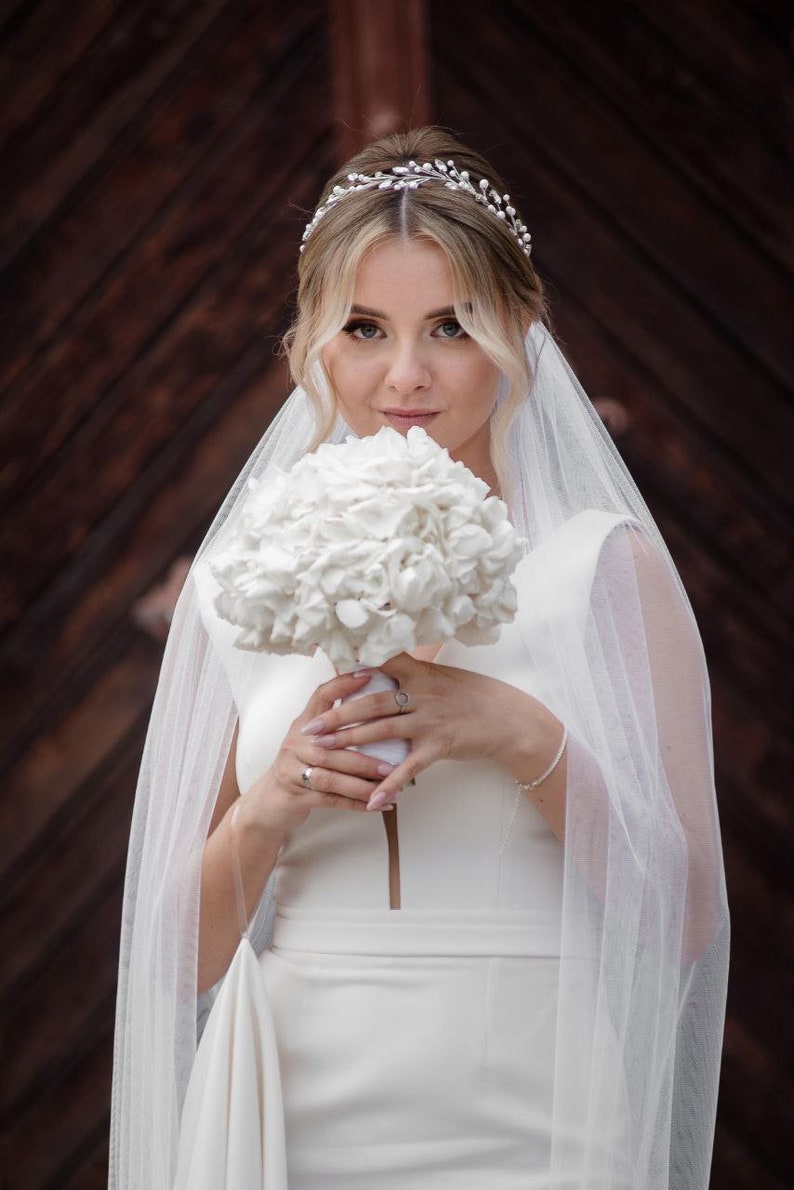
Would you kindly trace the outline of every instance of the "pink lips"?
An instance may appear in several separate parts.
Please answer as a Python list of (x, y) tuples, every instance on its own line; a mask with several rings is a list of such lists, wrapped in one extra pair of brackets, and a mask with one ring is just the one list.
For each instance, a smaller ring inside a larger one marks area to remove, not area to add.
[(399, 430), (406, 431), (413, 426), (420, 426), (425, 427), (438, 415), (437, 411), (392, 409), (381, 410), (382, 415), (390, 425)]

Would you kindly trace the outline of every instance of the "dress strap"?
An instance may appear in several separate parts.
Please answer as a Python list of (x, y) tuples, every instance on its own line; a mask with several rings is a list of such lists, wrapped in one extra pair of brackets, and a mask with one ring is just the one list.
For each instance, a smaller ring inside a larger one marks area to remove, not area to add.
[(244, 890), (237, 835), (237, 816), (240, 805), (240, 799), (234, 805), (230, 820), (230, 836), (235, 895), (241, 938), (248, 938), (249, 922), (245, 904)]

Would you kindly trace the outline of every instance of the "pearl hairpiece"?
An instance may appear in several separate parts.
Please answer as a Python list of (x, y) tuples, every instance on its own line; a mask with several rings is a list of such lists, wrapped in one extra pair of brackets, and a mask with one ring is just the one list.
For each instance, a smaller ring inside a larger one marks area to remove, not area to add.
[(325, 203), (318, 207), (303, 233), (300, 251), (304, 249), (305, 243), (327, 211), (347, 195), (358, 191), (375, 189), (390, 190), (414, 189), (431, 180), (441, 181), (448, 189), (465, 191), (497, 218), (503, 221), (527, 257), (531, 255), (531, 235), (518, 216), (508, 194), (501, 195), (484, 177), (477, 184), (473, 183), (467, 170), (458, 171), (453, 160), (443, 161), (436, 158), (434, 163), (427, 162), (420, 164), (412, 160), (406, 165), (393, 166), (388, 171), (378, 171), (372, 175), (352, 172), (347, 175), (347, 184), (336, 184)]

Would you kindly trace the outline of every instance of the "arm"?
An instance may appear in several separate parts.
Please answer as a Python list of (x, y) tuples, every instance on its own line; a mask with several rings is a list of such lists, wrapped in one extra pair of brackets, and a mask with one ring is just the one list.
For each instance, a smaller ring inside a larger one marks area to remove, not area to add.
[(614, 856), (633, 857), (650, 880), (685, 890), (684, 959), (701, 955), (718, 926), (722, 868), (712, 769), (709, 687), (702, 647), (694, 619), (670, 566), (642, 530), (623, 524), (610, 533), (601, 550), (592, 587), (586, 639), (588, 672), (601, 703), (587, 715), (584, 732), (571, 740), (568, 758), (568, 800), (572, 819), (567, 841), (576, 840), (574, 861), (600, 900), (604, 900), (607, 869)]
[[(290, 729), (272, 766), (248, 788), (241, 800), (235, 772), (238, 731), (234, 732), (202, 858), (197, 993), (207, 991), (226, 971), (239, 942), (240, 932), (235, 898), (231, 818), (239, 799), (239, 807), (234, 827), (241, 870), (246, 911), (249, 917), (258, 903), (286, 837), (304, 821), (314, 807), (364, 811), (372, 789), (383, 774), (376, 759), (353, 751), (330, 755), (316, 746), (300, 729), (347, 694), (361, 688), (370, 678), (348, 674), (321, 685)], [(307, 766), (316, 766), (310, 790), (303, 785), (300, 775)]]
[(701, 643), (695, 622), (662, 558), (641, 533), (631, 531), (629, 535), (647, 644), (648, 666), (655, 710), (660, 758), (677, 815), (686, 840), (688, 857), (687, 903), (685, 929), (685, 952), (689, 958), (701, 953), (713, 935), (717, 920), (719, 887), (722, 877), (721, 852), (713, 783), (709, 682)]

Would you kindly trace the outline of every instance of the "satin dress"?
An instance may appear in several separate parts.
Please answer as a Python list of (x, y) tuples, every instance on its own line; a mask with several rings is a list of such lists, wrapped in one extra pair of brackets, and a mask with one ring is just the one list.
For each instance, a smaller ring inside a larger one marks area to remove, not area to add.
[[(273, 944), (257, 958), (275, 1039), (266, 1061), (278, 1066), (279, 1097), (270, 1093), (264, 1111), (283, 1114), (284, 1170), (264, 1184), (298, 1190), (528, 1190), (579, 1185), (582, 1172), (575, 1136), (566, 1138), (571, 1165), (550, 1181), (550, 1131), (554, 1090), (555, 1033), (563, 880), (563, 848), (533, 805), (497, 763), (440, 761), (421, 774), (389, 814), (316, 809), (282, 846), (276, 870)], [(564, 525), (552, 555), (540, 548), (522, 560), (515, 575), (520, 613), (492, 645), (468, 647), (453, 640), (442, 647), (435, 663), (468, 669), (513, 684), (554, 710), (562, 696), (541, 627), (548, 613), (585, 617), (599, 548), (617, 518), (588, 511)], [(240, 716), (236, 775), (243, 791), (270, 765), (290, 725), (318, 685), (334, 675), (329, 662), (319, 653), (314, 658), (257, 656), (235, 691)], [(234, 631), (213, 619), (208, 583), (202, 600), (204, 618), (218, 647), (228, 650)], [(600, 1161), (613, 1167), (623, 1139), (603, 1137), (603, 1153), (587, 1153), (589, 1177)], [(281, 1127), (281, 1116), (268, 1124), (271, 1135)]]

